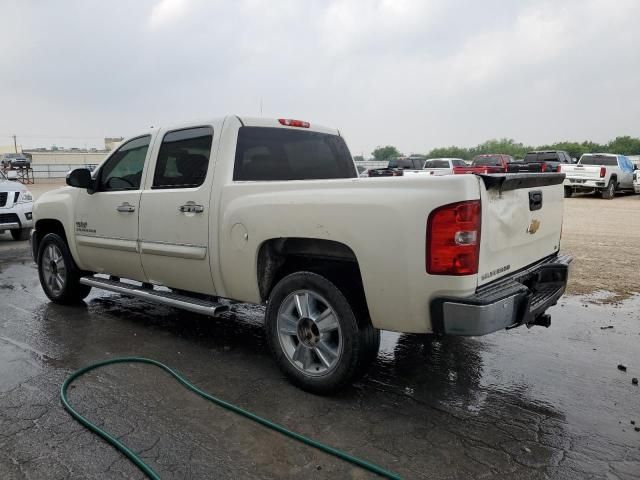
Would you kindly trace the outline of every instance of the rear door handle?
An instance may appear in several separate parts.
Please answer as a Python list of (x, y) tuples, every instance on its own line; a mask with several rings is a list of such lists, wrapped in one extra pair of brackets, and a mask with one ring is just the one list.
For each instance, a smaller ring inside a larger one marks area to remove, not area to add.
[(124, 203), (118, 206), (117, 206), (116, 210), (119, 212), (127, 213), (131, 213), (135, 211), (135, 207), (131, 205), (126, 202), (124, 202)]
[(179, 207), (178, 210), (183, 213), (201, 213), (204, 211), (204, 207), (201, 205), (196, 204), (193, 202), (187, 202), (187, 203)]

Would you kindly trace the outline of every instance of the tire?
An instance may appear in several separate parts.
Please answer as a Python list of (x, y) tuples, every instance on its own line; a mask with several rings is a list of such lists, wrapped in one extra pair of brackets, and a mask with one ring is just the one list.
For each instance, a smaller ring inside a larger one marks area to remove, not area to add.
[(611, 179), (605, 189), (601, 191), (601, 195), (603, 199), (612, 199), (615, 197), (616, 185), (617, 187), (615, 180)]
[(380, 338), (379, 331), (373, 327), (367, 315), (357, 313), (340, 289), (325, 277), (308, 271), (301, 271), (289, 275), (279, 281), (270, 294), (266, 313), (265, 330), (270, 349), (278, 366), (293, 384), (306, 391), (321, 395), (334, 393), (344, 388), (364, 374), (378, 353)]
[(570, 187), (564, 187), (564, 198), (571, 198), (573, 194), (573, 189)]
[(23, 228), (21, 229), (11, 230), (11, 234), (14, 240), (17, 241), (24, 241), (29, 239), (30, 233), (32, 229), (30, 228)]
[(39, 245), (37, 261), (40, 283), (46, 295), (52, 302), (65, 305), (79, 303), (90, 293), (92, 287), (80, 284), (81, 272), (76, 265), (71, 255), (65, 240), (57, 234), (49, 233), (43, 238)]

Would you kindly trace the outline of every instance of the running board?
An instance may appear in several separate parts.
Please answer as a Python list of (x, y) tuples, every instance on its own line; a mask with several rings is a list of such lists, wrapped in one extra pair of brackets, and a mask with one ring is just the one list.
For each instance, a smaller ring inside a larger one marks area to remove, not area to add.
[(131, 296), (155, 303), (186, 310), (197, 313), (214, 317), (230, 308), (226, 305), (223, 305), (215, 302), (179, 294), (173, 292), (159, 291), (114, 280), (104, 278), (92, 277), (81, 277), (79, 283), (89, 286)]

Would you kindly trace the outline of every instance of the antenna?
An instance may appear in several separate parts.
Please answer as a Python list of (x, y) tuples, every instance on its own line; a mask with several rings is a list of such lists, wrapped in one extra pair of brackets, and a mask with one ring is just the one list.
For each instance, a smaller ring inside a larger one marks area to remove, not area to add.
[(260, 115), (262, 118), (263, 114), (263, 100), (264, 99), (260, 98)]

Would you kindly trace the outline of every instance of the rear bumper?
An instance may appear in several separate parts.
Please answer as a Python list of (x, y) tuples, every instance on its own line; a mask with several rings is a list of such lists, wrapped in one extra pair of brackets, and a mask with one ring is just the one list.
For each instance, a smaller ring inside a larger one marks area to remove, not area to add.
[(510, 276), (480, 287), (473, 296), (464, 298), (444, 297), (435, 299), (430, 306), (434, 332), (450, 335), (469, 336), (478, 336), (525, 324), (531, 325), (541, 321), (547, 309), (555, 304), (565, 291), (568, 278), (569, 265), (573, 258), (567, 255), (555, 255)]
[(582, 178), (567, 178), (564, 183), (564, 187), (571, 187), (575, 189), (584, 189), (586, 190), (601, 189), (606, 187), (606, 183), (603, 179), (597, 180)]

